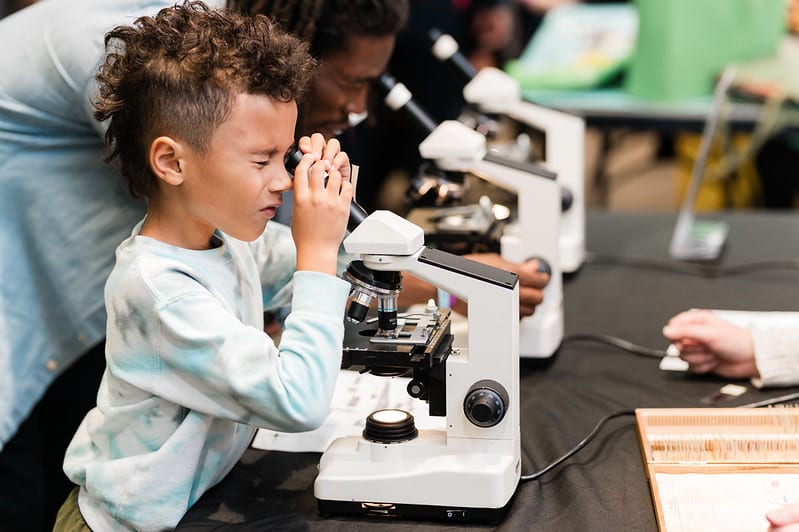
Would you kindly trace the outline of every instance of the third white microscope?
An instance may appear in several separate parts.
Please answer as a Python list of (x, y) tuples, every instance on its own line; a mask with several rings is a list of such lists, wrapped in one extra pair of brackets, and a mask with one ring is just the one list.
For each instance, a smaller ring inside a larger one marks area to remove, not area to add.
[(487, 67), (476, 71), (459, 49), (457, 41), (449, 35), (434, 29), (430, 33), (433, 55), (439, 60), (451, 64), (465, 80), (463, 95), (466, 102), (475, 106), (482, 112), (493, 115), (502, 115), (543, 133), (544, 140), (542, 165), (557, 174), (563, 196), (563, 207), (559, 237), (560, 265), (563, 272), (572, 273), (580, 268), (585, 259), (585, 207), (584, 188), (585, 124), (582, 118), (562, 111), (545, 107), (523, 99), (519, 83), (503, 71), (493, 67)]

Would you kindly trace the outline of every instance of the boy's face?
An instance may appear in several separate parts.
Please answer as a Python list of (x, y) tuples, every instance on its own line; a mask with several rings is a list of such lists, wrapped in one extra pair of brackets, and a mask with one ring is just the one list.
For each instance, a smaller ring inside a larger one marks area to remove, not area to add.
[(184, 184), (185, 204), (196, 224), (212, 232), (216, 228), (240, 240), (251, 241), (259, 237), (281, 203), (281, 194), (290, 189), (292, 184), (284, 165), (284, 157), (294, 140), (294, 129), (297, 116), (297, 102), (279, 102), (263, 95), (239, 94), (235, 98), (229, 118), (216, 129), (205, 153), (200, 154), (193, 152), (186, 160), (186, 180)]
[(371, 37), (353, 35), (349, 39), (349, 43), (345, 50), (322, 58), (320, 65), (313, 79), (307, 103), (305, 107), (301, 135), (309, 135), (315, 132), (321, 132), (327, 139), (336, 136), (349, 127), (348, 117), (349, 113), (362, 113), (366, 111), (368, 93), (371, 83), (383, 73), (391, 56), (395, 42), (395, 36)]

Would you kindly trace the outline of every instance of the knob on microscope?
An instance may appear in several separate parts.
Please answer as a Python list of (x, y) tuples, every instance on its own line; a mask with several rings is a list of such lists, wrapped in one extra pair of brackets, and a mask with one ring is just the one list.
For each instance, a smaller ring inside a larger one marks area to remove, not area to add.
[(467, 419), (476, 426), (485, 428), (494, 426), (501, 422), (509, 405), (509, 395), (503, 386), (496, 381), (488, 380), (482, 380), (472, 385), (466, 395), (463, 407)]

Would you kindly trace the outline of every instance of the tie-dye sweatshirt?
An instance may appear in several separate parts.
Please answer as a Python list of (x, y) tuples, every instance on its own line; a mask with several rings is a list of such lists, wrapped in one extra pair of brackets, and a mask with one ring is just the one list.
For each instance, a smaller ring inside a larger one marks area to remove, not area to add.
[[(193, 503), (230, 471), (251, 441), (256, 427), (295, 432), (315, 429), (327, 415), (341, 359), (344, 307), (350, 284), (334, 276), (308, 271), (294, 272), (295, 251), (287, 228), (271, 223), (261, 240), (248, 244), (217, 232), (218, 246), (208, 250), (186, 250), (138, 234), (141, 222), (117, 250), (116, 264), (106, 284), (105, 298), (108, 315), (106, 354), (107, 367), (98, 392), (97, 406), (85, 416), (66, 453), (64, 469), (68, 477), (80, 486), (79, 505), (86, 522), (95, 530), (161, 530), (174, 527)], [(291, 294), (291, 306), (279, 347), (263, 331), (263, 309), (288, 302), (285, 294)]]

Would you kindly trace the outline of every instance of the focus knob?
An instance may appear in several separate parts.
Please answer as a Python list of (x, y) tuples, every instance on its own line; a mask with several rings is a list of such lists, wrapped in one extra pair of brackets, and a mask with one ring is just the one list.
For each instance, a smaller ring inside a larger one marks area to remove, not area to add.
[(476, 426), (485, 428), (497, 425), (503, 418), (507, 410), (509, 401), (507, 392), (502, 385), (494, 381), (484, 380), (476, 383), (471, 387), (464, 400), (464, 412), (468, 420)]

